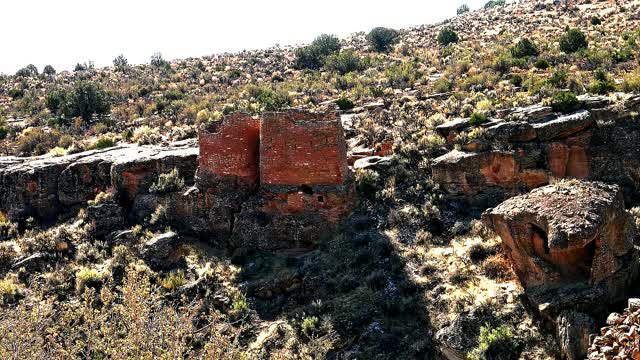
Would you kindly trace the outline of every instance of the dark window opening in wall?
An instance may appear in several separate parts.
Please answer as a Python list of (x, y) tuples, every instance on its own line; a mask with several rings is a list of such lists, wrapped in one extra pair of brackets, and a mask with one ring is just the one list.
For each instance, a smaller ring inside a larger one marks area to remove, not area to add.
[(317, 198), (318, 202), (323, 203), (324, 201), (324, 197), (322, 196), (318, 196)]
[(302, 185), (301, 187), (300, 185), (300, 190), (305, 194), (309, 195), (313, 195), (313, 191), (311, 187), (308, 185)]

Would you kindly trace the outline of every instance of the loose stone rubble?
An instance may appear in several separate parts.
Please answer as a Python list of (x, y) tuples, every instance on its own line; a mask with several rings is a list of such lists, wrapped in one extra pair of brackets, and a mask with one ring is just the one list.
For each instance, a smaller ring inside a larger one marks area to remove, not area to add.
[(607, 319), (607, 326), (600, 329), (599, 334), (590, 336), (590, 345), (588, 351), (588, 359), (621, 359), (619, 360), (631, 359), (635, 360), (640, 359), (640, 299), (634, 298), (628, 299), (628, 305), (623, 314), (615, 313), (611, 313)]

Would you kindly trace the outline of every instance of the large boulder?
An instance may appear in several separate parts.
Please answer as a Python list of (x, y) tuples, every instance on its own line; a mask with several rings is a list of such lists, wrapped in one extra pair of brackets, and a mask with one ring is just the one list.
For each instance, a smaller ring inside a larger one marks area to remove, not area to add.
[(581, 282), (606, 289), (607, 299), (600, 300), (611, 302), (621, 299), (637, 271), (637, 253), (633, 246), (636, 228), (631, 215), (625, 211), (622, 193), (618, 186), (595, 182), (584, 182), (573, 180), (567, 180), (534, 190), (530, 193), (512, 198), (483, 214), (483, 221), (501, 237), (503, 245), (516, 273), (527, 290), (556, 287)]

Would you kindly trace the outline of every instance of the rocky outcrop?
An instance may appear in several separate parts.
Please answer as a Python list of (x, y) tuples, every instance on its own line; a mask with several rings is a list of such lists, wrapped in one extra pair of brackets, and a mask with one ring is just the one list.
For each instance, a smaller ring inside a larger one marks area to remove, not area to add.
[[(548, 108), (537, 106), (506, 111), (501, 114), (503, 118), (479, 125), (486, 129), (484, 137), (462, 147), (467, 150), (454, 150), (432, 161), (433, 179), (450, 195), (464, 198), (481, 208), (492, 206), (510, 196), (517, 195), (546, 184), (553, 178), (573, 178), (616, 183), (622, 186), (626, 201), (637, 202), (640, 188), (640, 131), (632, 120), (633, 112), (637, 110), (638, 104), (631, 95), (620, 104), (610, 104), (607, 97), (580, 97), (587, 109), (568, 115), (553, 115)], [(470, 123), (461, 118), (437, 127), (436, 131), (448, 140), (452, 147), (458, 137), (471, 129)]]
[(588, 345), (589, 335), (595, 328), (594, 314), (601, 312), (607, 306), (625, 298), (638, 273), (638, 253), (634, 245), (636, 227), (631, 215), (625, 211), (622, 193), (619, 186), (596, 182), (586, 182), (575, 180), (564, 180), (555, 184), (536, 189), (528, 194), (514, 197), (485, 212), (482, 218), (484, 223), (500, 236), (504, 250), (524, 288), (528, 300), (545, 319), (555, 326), (564, 357), (568, 359), (584, 359)]
[(633, 246), (635, 235), (635, 224), (630, 214), (625, 211), (622, 194), (618, 186), (594, 182), (574, 181), (561, 182), (537, 189), (528, 194), (512, 198), (483, 214), (483, 221), (501, 237), (503, 245), (515, 271), (525, 288), (532, 290), (560, 286), (567, 283), (585, 282), (592, 286), (601, 286), (606, 289), (611, 302), (621, 299), (636, 273), (637, 253)]
[(6, 213), (14, 220), (24, 219), (31, 216), (43, 220), (53, 220), (60, 214), (71, 207), (83, 204), (92, 199), (100, 192), (112, 188), (129, 200), (147, 189), (159, 174), (177, 168), (188, 180), (192, 179), (196, 168), (197, 148), (193, 142), (181, 142), (166, 147), (148, 146), (122, 145), (104, 150), (86, 152), (67, 156), (57, 157), (46, 156), (31, 158), (8, 158), (0, 163), (0, 210)]

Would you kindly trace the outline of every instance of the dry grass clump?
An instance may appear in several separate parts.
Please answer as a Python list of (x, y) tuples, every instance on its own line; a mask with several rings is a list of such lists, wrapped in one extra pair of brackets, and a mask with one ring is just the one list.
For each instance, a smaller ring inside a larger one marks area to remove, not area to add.
[(512, 271), (511, 266), (508, 260), (504, 255), (500, 254), (496, 254), (486, 259), (482, 264), (482, 270), (485, 276), (491, 279), (499, 281), (505, 281), (513, 279), (514, 275)]

